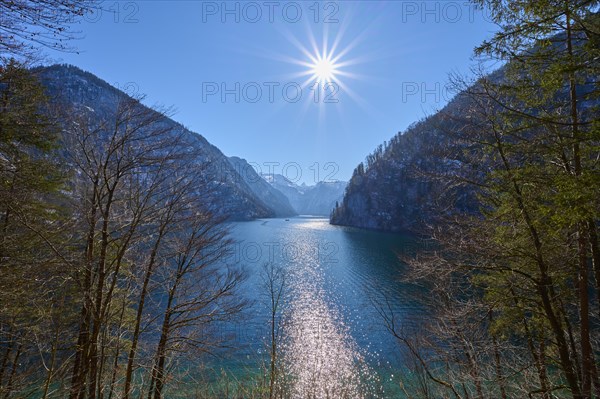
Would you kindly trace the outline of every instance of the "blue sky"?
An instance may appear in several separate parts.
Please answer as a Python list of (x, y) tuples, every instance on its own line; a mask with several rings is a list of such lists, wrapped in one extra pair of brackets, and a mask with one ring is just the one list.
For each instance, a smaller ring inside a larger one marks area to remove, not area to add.
[[(79, 27), (84, 37), (74, 42), (80, 54), (49, 53), (52, 60), (76, 65), (127, 91), (146, 94), (146, 103), (175, 107), (174, 119), (205, 137), (226, 154), (242, 157), (264, 172), (284, 173), (293, 180), (310, 184), (323, 179), (347, 180), (358, 163), (378, 145), (411, 124), (444, 105), (450, 96), (445, 87), (450, 72), (468, 73), (475, 63), (472, 59), (473, 48), (495, 30), (482, 12), (474, 10), (466, 1), (308, 1), (106, 1), (102, 12), (87, 16)], [(325, 52), (336, 61), (332, 83), (318, 82), (311, 72), (311, 56)]]

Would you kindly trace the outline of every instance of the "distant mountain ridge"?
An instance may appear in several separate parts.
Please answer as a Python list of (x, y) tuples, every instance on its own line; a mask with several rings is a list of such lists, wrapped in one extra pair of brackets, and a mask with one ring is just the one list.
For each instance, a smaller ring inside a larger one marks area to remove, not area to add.
[(310, 186), (306, 185), (297, 185), (281, 174), (262, 174), (263, 179), (280, 192), (286, 196), (296, 213), (304, 215), (325, 216), (329, 217), (336, 206), (342, 200), (347, 183), (342, 181), (322, 181)]
[[(272, 190), (268, 184), (260, 185), (249, 185), (249, 181), (263, 181), (250, 167), (245, 176), (240, 175), (235, 165), (240, 158), (232, 160), (224, 155), (218, 148), (208, 142), (202, 135), (193, 132), (168, 117), (164, 117), (160, 124), (183, 134), (187, 143), (201, 154), (197, 161), (203, 177), (213, 194), (214, 202), (211, 206), (214, 211), (232, 220), (249, 220), (257, 218), (282, 217), (295, 215), (294, 210), (284, 196)], [(101, 118), (114, 114), (118, 102), (129, 97), (126, 93), (114, 87), (91, 73), (70, 65), (54, 65), (46, 67), (41, 67), (33, 70), (45, 87), (52, 104), (59, 104), (84, 112), (91, 117)]]
[(229, 160), (238, 174), (250, 188), (254, 194), (258, 197), (268, 206), (275, 211), (275, 217), (283, 217), (295, 215), (298, 213), (292, 206), (288, 198), (281, 192), (264, 180), (246, 160), (238, 157), (232, 156)]

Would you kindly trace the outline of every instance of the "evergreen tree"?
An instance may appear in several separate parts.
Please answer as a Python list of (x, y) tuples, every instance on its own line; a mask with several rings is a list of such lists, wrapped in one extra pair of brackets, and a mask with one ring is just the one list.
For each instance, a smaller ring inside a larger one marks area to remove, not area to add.
[[(0, 268), (2, 272), (0, 276), (0, 337), (2, 349), (0, 356), (0, 389), (7, 398), (18, 386), (22, 377), (36, 368), (26, 366), (32, 358), (42, 356), (41, 361), (47, 361), (52, 364), (47, 377), (49, 382), (54, 371), (59, 328), (68, 317), (67, 307), (61, 299), (74, 289), (69, 280), (65, 247), (67, 239), (62, 228), (66, 220), (65, 210), (59, 206), (61, 201), (62, 173), (56, 161), (57, 127), (47, 116), (47, 100), (40, 84), (30, 71), (14, 60), (10, 60), (0, 66)], [(49, 349), (40, 356), (41, 347)], [(45, 356), (51, 353), (55, 356)]]

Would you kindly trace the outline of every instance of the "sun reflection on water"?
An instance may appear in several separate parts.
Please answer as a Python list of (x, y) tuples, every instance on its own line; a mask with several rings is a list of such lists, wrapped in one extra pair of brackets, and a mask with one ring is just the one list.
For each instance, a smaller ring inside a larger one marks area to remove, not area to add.
[(335, 301), (328, 297), (324, 288), (323, 274), (317, 262), (301, 262), (301, 266), (293, 270), (294, 285), (291, 289), (289, 306), (283, 324), (283, 341), (281, 346), (282, 358), (282, 376), (279, 382), (281, 389), (287, 393), (286, 397), (294, 398), (329, 399), (356, 399), (377, 397), (372, 380), (378, 378), (367, 365), (364, 358), (345, 325), (336, 306)]

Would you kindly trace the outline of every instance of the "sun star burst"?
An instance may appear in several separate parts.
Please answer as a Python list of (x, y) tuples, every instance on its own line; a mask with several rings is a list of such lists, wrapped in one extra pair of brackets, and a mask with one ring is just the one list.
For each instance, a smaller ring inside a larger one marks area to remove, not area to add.
[(335, 62), (333, 61), (331, 56), (326, 56), (324, 57), (317, 57), (311, 65), (310, 70), (312, 74), (314, 79), (319, 82), (333, 82), (336, 78), (337, 66)]

